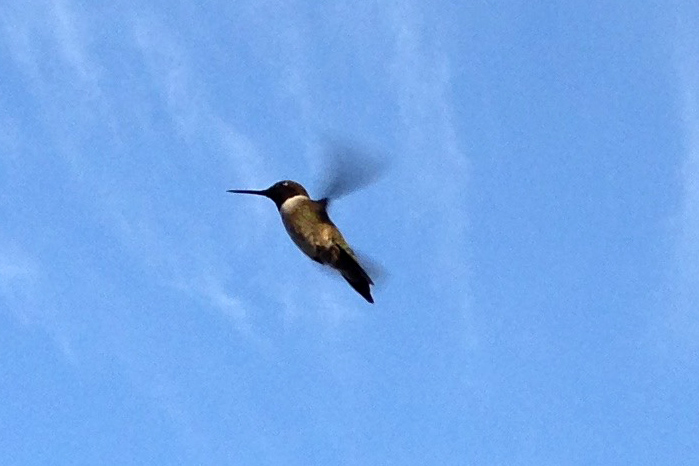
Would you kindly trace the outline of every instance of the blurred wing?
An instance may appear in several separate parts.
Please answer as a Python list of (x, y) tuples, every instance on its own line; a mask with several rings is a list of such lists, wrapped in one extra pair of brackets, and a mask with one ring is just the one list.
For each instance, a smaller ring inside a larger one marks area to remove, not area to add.
[(385, 267), (366, 255), (354, 249), (352, 252), (356, 259), (361, 265), (366, 272), (372, 279), (372, 281), (380, 286), (385, 284), (390, 279), (389, 274)]
[(321, 198), (327, 201), (335, 200), (365, 187), (378, 180), (388, 167), (385, 159), (370, 155), (366, 152), (349, 143), (333, 140), (328, 143), (323, 155), (323, 161), (324, 177), (321, 181)]

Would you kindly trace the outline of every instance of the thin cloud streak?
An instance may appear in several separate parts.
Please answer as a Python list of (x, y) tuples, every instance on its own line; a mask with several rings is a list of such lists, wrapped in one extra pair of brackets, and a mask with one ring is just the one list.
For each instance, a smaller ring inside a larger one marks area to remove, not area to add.
[(684, 133), (684, 146), (685, 154), (680, 173), (682, 184), (682, 197), (679, 214), (679, 227), (677, 243), (677, 278), (675, 289), (674, 310), (671, 314), (671, 326), (673, 331), (692, 347), (694, 352), (699, 351), (699, 286), (699, 71), (699, 40), (696, 36), (696, 24), (684, 24), (680, 30), (684, 33), (679, 40), (677, 60), (680, 101), (680, 118)]
[(99, 94), (98, 74), (94, 60), (90, 57), (86, 49), (88, 45), (89, 30), (86, 30), (90, 22), (89, 18), (82, 18), (73, 4), (63, 0), (55, 0), (52, 5), (52, 15), (54, 22), (55, 43), (58, 45), (65, 62), (69, 63), (76, 75), (87, 89)]
[(5, 47), (11, 56), (18, 64), (21, 69), (26, 70), (26, 74), (34, 82), (38, 81), (39, 73), (39, 67), (35, 42), (36, 38), (36, 27), (33, 23), (36, 19), (36, 15), (32, 17), (29, 13), (36, 13), (36, 9), (26, 3), (20, 8), (18, 3), (14, 3), (6, 2), (0, 12), (0, 28), (4, 39)]
[[(252, 321), (249, 302), (227, 289), (229, 272), (222, 249), (244, 252), (247, 243), (260, 243), (251, 235), (222, 245), (220, 237), (198, 224), (208, 222), (206, 215), (169, 204), (169, 200), (154, 195), (152, 184), (145, 181), (149, 174), (131, 170), (139, 164), (129, 157), (154, 157), (149, 154), (129, 154), (100, 161), (86, 155), (92, 133), (106, 130), (86, 123), (77, 134), (68, 129), (55, 111), (44, 117), (54, 133), (64, 138), (62, 151), (80, 176), (80, 190), (92, 193), (93, 212), (123, 252), (137, 260), (153, 280), (207, 303), (227, 317), (243, 338), (265, 347), (265, 331)], [(465, 260), (454, 247), (461, 248), (465, 241), (463, 223), (450, 221), (452, 214), (462, 212), (459, 192), (465, 172), (448, 100), (451, 79), (445, 54), (426, 43), (426, 29), (415, 6), (397, 6), (384, 14), (394, 19), (396, 52), (392, 79), (399, 84), (396, 97), (402, 112), (401, 134), (406, 135), (406, 153), (422, 152), (439, 158), (440, 163), (410, 168), (412, 173), (425, 173), (425, 187), (439, 186), (433, 198), (426, 198), (415, 215), (437, 212), (443, 235), (432, 244), (438, 269), (431, 272), (434, 287), (438, 286), (440, 273), (446, 269), (456, 284), (451, 294), (463, 295)], [(203, 81), (191, 64), (190, 53), (179, 36), (151, 14), (140, 11), (125, 15), (127, 34), (117, 46), (132, 46), (138, 51), (159, 101), (152, 106), (164, 108), (174, 140), (183, 142), (191, 152), (202, 155), (218, 172), (233, 172), (241, 185), (222, 188), (258, 188), (277, 165), (262, 155), (251, 138), (214, 111)], [(145, 137), (154, 116), (133, 114), (140, 112), (137, 91), (119, 90), (122, 94), (107, 98), (103, 89), (113, 68), (91, 51), (89, 44), (89, 13), (79, 14), (74, 3), (64, 0), (53, 2), (41, 15), (51, 16), (51, 29), (33, 36), (18, 63), (32, 74), (29, 64), (41, 61), (30, 53), (41, 43), (40, 51), (57, 50), (64, 78), (40, 74), (34, 84), (45, 106), (58, 108), (66, 104), (65, 95), (52, 102), (48, 91), (62, 80), (87, 91), (86, 105), (75, 108), (67, 118), (78, 123), (92, 121), (94, 113), (106, 117), (108, 129), (106, 135), (113, 145), (120, 148), (125, 140)], [(319, 117), (305, 70), (311, 63), (307, 35), (298, 17), (273, 27), (267, 38), (273, 42), (274, 56), (284, 57), (282, 64), (270, 63), (279, 72), (279, 90), (294, 102), (305, 128), (299, 138), (308, 148), (315, 146), (308, 133)], [(285, 309), (277, 317), (291, 323), (298, 308), (289, 302), (300, 298), (330, 329), (357, 317), (350, 309), (341, 307), (339, 297), (346, 292), (338, 286), (336, 300), (323, 293), (323, 300), (307, 302), (301, 291), (308, 284), (309, 276), (289, 277), (291, 287), (271, 286), (268, 290)], [(235, 207), (253, 212), (245, 217), (254, 228), (279, 227), (267, 204), (255, 202)], [(165, 177), (176, 178), (194, 162), (179, 153), (168, 153), (168, 160), (155, 159), (157, 167), (164, 167)], [(145, 128), (133, 132), (127, 119), (143, 119)], [(41, 29), (25, 17), (29, 31)], [(19, 35), (13, 40), (21, 44), (25, 36)], [(304, 260), (290, 253), (290, 261)], [(286, 239), (281, 239), (285, 247), (291, 247)], [(434, 122), (423, 129), (425, 120)], [(448, 183), (439, 183), (447, 175)]]
[(28, 253), (15, 242), (0, 238), (0, 302), (11, 314), (23, 326), (39, 328), (46, 333), (65, 360), (75, 367), (78, 361), (72, 345), (70, 335), (56, 308), (51, 306), (56, 294), (45, 282), (42, 271), (46, 268), (37, 258)]
[[(186, 48), (179, 47), (171, 32), (153, 22), (134, 20), (133, 36), (118, 35), (114, 47), (135, 47), (149, 73), (139, 78), (153, 86), (162, 102), (148, 94), (145, 104), (138, 89), (108, 87), (123, 72), (90, 49), (91, 21), (88, 13), (80, 14), (74, 2), (58, 1), (45, 5), (32, 5), (35, 11), (0, 13), (4, 40), (18, 69), (27, 77), (27, 92), (36, 98), (39, 111), (34, 117), (54, 135), (53, 146), (45, 149), (72, 169), (68, 178), (59, 182), (65, 196), (84, 197), (84, 212), (72, 214), (88, 227), (103, 230), (107, 252), (66, 270), (57, 270), (55, 263), (34, 261), (31, 254), (9, 253), (18, 249), (0, 243), (0, 307), (6, 307), (22, 325), (33, 326), (48, 334), (58, 351), (74, 368), (90, 370), (80, 364), (100, 356), (100, 365), (115, 359), (122, 362), (122, 373), (170, 419), (190, 450), (201, 453), (207, 449), (208, 436), (196, 423), (185, 400), (186, 389), (161, 374), (148, 372), (141, 357), (145, 347), (137, 330), (111, 331), (116, 319), (137, 323), (140, 303), (124, 299), (130, 306), (114, 307), (110, 300), (110, 292), (119, 298), (129, 291), (111, 283), (111, 272), (120, 267), (141, 268), (137, 275), (168, 299), (184, 297), (199, 305), (192, 308), (212, 310), (209, 316), (231, 326), (230, 336), (259, 354), (274, 354), (274, 348), (265, 335), (267, 329), (255, 319), (252, 304), (234, 293), (231, 287), (227, 253), (245, 248), (245, 241), (221, 242), (217, 229), (210, 224), (212, 210), (198, 211), (199, 205), (175, 205), (170, 197), (162, 196), (137, 157), (152, 157), (152, 165), (163, 166), (166, 179), (181, 179), (194, 162), (206, 166), (202, 171), (214, 184), (227, 176), (243, 187), (259, 185), (264, 161), (251, 139), (223, 117), (214, 112), (206, 94), (196, 90), (205, 88), (189, 62)], [(101, 281), (116, 288), (107, 292), (89, 291), (90, 298), (69, 296), (57, 287), (83, 284), (99, 288)], [(22, 148), (22, 127), (18, 124), (0, 131), (0, 147)], [(242, 207), (253, 224), (261, 224), (269, 215), (264, 206), (254, 203)], [(173, 127), (162, 131), (163, 124), (148, 113), (149, 105), (164, 107)], [(181, 151), (158, 157), (170, 141), (188, 146), (200, 161)], [(154, 148), (155, 154), (128, 153), (126, 140)], [(236, 187), (222, 184), (199, 196), (227, 196), (224, 189)], [(29, 238), (23, 249), (29, 251), (41, 248)], [(75, 282), (71, 285), (52, 283), (52, 276)], [(102, 334), (109, 336), (104, 344), (96, 342)], [(83, 264), (100, 271), (79, 270)], [(13, 157), (7, 156), (0, 163), (13, 163)], [(52, 56), (49, 70), (43, 56)], [(155, 139), (153, 128), (164, 134)], [(22, 18), (14, 28), (14, 16)], [(75, 247), (67, 241), (59, 246)], [(96, 279), (82, 277), (93, 273)], [(94, 317), (86, 314), (99, 310)]]
[[(108, 100), (100, 88), (100, 75), (116, 71), (89, 51), (90, 24), (88, 14), (79, 14), (73, 2), (58, 0), (49, 4), (34, 5), (23, 13), (16, 11), (2, 15), (4, 29), (16, 63), (31, 79), (31, 90), (48, 110), (43, 117), (55, 136), (61, 152), (79, 181), (78, 191), (91, 192), (95, 214), (127, 252), (137, 258), (156, 280), (170, 282), (176, 290), (181, 282), (203, 283), (218, 275), (217, 283), (224, 283), (220, 265), (211, 262), (217, 247), (214, 237), (202, 237), (202, 231), (190, 231), (187, 225), (173, 232), (163, 211), (172, 211), (173, 206), (164, 206), (146, 189), (128, 189), (132, 185), (142, 186), (141, 174), (133, 173), (130, 179), (119, 179), (129, 173), (118, 165), (132, 163), (127, 159), (111, 158), (98, 161), (87, 155), (87, 141), (99, 134), (107, 137), (115, 148), (123, 147), (122, 139), (145, 136), (127, 133), (133, 110), (131, 104), (140, 96), (126, 93)], [(206, 147), (199, 153), (212, 154), (210, 164), (221, 167), (218, 172), (238, 172), (242, 184), (256, 185), (259, 181), (259, 155), (250, 139), (214, 113), (200, 89), (206, 87), (197, 81), (184, 50), (178, 46), (172, 34), (150, 15), (133, 15), (133, 38), (153, 83), (167, 108), (176, 134), (190, 146)], [(42, 54), (54, 54), (64, 75), (44, 73), (40, 64)], [(64, 85), (79, 93), (85, 105), (68, 105)], [(187, 293), (197, 292), (205, 301), (214, 302), (209, 286), (197, 290), (188, 286)], [(251, 327), (243, 322), (244, 315), (234, 313), (236, 327), (250, 335)], [(255, 218), (263, 218), (262, 206), (251, 205)], [(216, 307), (230, 317), (231, 305), (222, 306), (219, 301)], [(186, 167), (191, 161), (183, 160), (170, 165)], [(78, 123), (79, 131), (66, 127), (71, 121)], [(2, 138), (14, 146), (13, 133)], [(65, 106), (72, 108), (68, 113), (57, 110)], [(41, 21), (49, 22), (50, 28), (41, 28)], [(55, 88), (63, 88), (58, 95), (50, 91)], [(221, 185), (219, 194), (223, 197), (226, 186)], [(99, 126), (93, 121), (100, 114)], [(198, 214), (192, 213), (193, 222)]]
[(29, 303), (36, 290), (39, 272), (39, 265), (36, 260), (19, 251), (17, 247), (2, 240), (0, 244), (0, 296), (7, 306), (23, 324), (27, 324), (31, 319)]
[(432, 225), (438, 225), (439, 233), (426, 245), (434, 250), (435, 267), (431, 268), (430, 275), (434, 289), (445, 289), (442, 277), (449, 276), (452, 284), (450, 292), (457, 308), (463, 311), (467, 303), (468, 290), (467, 279), (468, 271), (467, 258), (464, 252), (467, 246), (467, 219), (465, 202), (468, 183), (467, 160), (462, 151), (455, 127), (450, 95), (452, 85), (448, 59), (440, 44), (448, 38), (428, 36), (428, 28), (418, 7), (410, 2), (395, 6), (391, 13), (396, 52), (392, 68), (393, 78), (397, 84), (401, 123), (400, 131), (405, 141), (400, 151), (409, 154), (412, 166), (406, 168), (413, 177), (404, 181), (414, 187), (414, 192), (430, 193), (420, 197), (420, 203), (411, 202), (406, 208), (408, 219), (413, 225), (410, 231), (418, 231), (426, 227), (423, 222), (428, 221)]

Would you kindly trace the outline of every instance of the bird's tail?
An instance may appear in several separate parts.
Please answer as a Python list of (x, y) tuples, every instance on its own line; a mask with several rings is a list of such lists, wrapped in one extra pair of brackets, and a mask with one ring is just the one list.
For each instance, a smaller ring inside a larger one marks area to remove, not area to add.
[(374, 303), (373, 297), (371, 295), (370, 285), (374, 284), (369, 276), (353, 256), (343, 248), (340, 248), (340, 254), (338, 260), (338, 265), (342, 275), (351, 286), (363, 297), (370, 303)]

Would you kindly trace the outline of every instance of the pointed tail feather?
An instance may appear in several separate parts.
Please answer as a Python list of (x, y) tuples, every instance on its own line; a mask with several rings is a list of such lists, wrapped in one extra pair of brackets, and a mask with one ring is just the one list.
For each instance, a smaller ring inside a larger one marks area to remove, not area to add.
[(363, 297), (370, 303), (374, 303), (373, 296), (372, 298), (369, 282), (362, 280), (356, 280), (349, 277), (343, 275), (347, 282)]
[(373, 297), (371, 295), (370, 285), (374, 285), (371, 279), (354, 257), (341, 247), (338, 264), (343, 276), (350, 285), (363, 297), (370, 303), (374, 303)]

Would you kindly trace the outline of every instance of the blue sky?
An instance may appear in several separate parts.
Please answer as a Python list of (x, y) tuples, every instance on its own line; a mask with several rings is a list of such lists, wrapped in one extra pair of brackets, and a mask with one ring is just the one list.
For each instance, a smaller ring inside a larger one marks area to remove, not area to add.
[[(582, 2), (434, 1), (304, 2), (300, 1), (118, 2), (105, 6), (72, 0), (9, 0), (0, 6), (0, 435), (3, 464), (467, 464), (482, 465), (697, 464), (699, 457), (699, 10), (695, 1)], [(334, 204), (331, 214), (350, 242), (389, 272), (374, 290), (376, 305), (368, 305), (342, 281), (302, 256), (288, 238), (271, 201), (226, 194), (226, 189), (262, 189), (281, 179), (295, 179), (317, 193), (323, 164), (322, 139), (333, 134), (386, 155), (392, 166), (379, 182)]]

